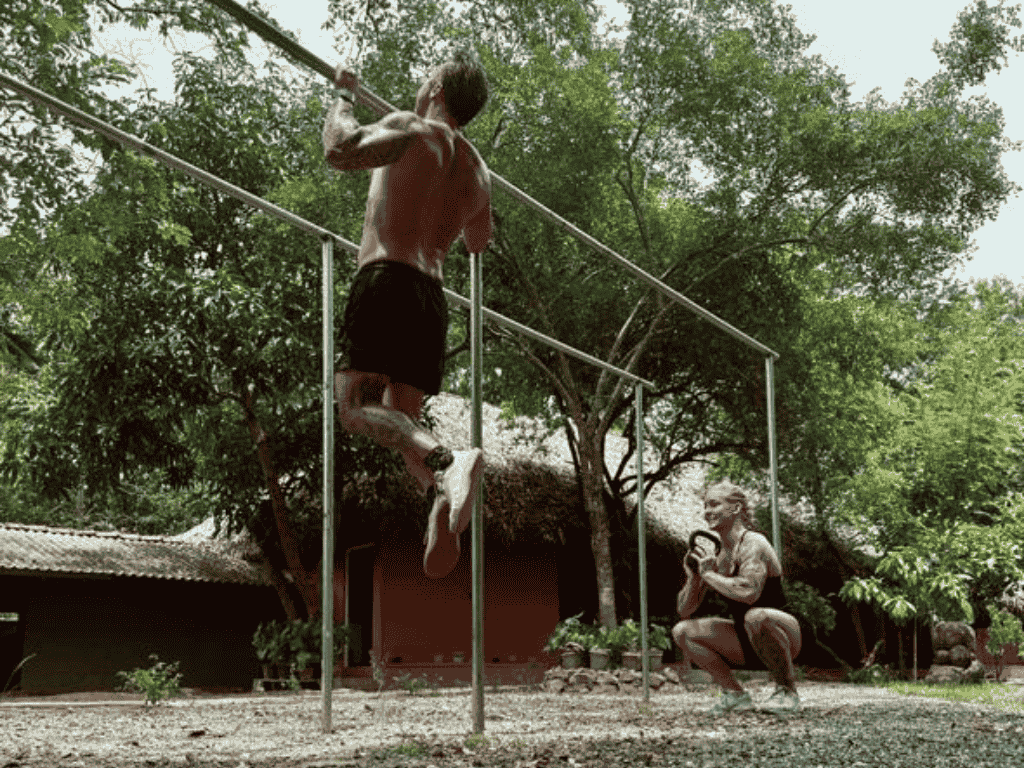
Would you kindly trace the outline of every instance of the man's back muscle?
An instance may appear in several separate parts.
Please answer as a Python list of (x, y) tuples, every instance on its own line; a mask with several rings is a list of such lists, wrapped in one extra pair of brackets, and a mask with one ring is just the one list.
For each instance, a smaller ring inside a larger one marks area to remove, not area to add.
[(395, 163), (373, 169), (359, 260), (360, 265), (380, 259), (390, 259), (407, 263), (441, 281), (443, 260), (452, 243), (474, 218), (485, 209), (489, 212), (489, 179), (486, 167), (474, 148), (463, 136), (442, 123), (423, 120), (423, 126), (427, 127)]

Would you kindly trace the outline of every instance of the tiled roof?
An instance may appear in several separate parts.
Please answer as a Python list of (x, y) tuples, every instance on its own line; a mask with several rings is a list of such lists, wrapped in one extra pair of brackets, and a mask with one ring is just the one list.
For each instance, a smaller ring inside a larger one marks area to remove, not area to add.
[(116, 532), (102, 532), (0, 522), (0, 574), (35, 574), (102, 575), (261, 585), (267, 583), (259, 566), (242, 558), (239, 550), (216, 543), (164, 536), (146, 536)]

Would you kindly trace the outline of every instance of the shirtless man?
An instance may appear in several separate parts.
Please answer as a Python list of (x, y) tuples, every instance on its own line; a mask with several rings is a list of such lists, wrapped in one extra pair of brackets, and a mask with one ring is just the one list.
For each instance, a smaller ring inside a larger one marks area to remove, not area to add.
[[(748, 529), (744, 522), (748, 502), (743, 491), (731, 483), (723, 482), (711, 487), (705, 495), (705, 521), (722, 543), (721, 553), (694, 551), (700, 567), (695, 574), (687, 557), (684, 561), (687, 580), (678, 597), (678, 610), (682, 620), (673, 628), (673, 638), (699, 668), (707, 672), (723, 690), (723, 696), (712, 712), (716, 714), (753, 709), (751, 697), (733, 676), (730, 666), (756, 665), (759, 660), (772, 676), (778, 687), (764, 707), (773, 712), (799, 711), (800, 704), (795, 685), (793, 661), (802, 647), (798, 619), (780, 609), (786, 605), (781, 583), (782, 569), (776, 553), (764, 536)], [(723, 596), (733, 617), (689, 619), (702, 601), (709, 587)]]
[[(438, 394), (443, 374), (448, 317), (443, 288), (443, 263), (450, 246), (461, 233), (470, 253), (482, 253), (491, 239), (490, 183), (487, 165), (460, 131), (485, 105), (489, 90), (483, 69), (469, 54), (461, 53), (435, 70), (417, 92), (414, 112), (394, 112), (364, 127), (354, 119), (352, 102), (342, 97), (329, 110), (322, 135), (326, 160), (337, 170), (372, 169), (358, 265), (344, 314), (346, 369), (334, 377), (339, 420), (345, 429), (400, 452), (408, 468), (432, 502), (425, 542), (424, 570), (430, 578), (442, 578), (454, 568), (460, 555), (460, 535), (468, 525), (484, 465), (481, 449), (451, 452), (419, 423), (424, 394)], [(358, 94), (358, 77), (339, 65), (334, 85)]]

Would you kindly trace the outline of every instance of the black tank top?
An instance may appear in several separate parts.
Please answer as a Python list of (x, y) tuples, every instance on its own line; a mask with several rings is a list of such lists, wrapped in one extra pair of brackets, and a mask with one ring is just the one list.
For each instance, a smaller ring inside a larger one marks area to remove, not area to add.
[[(753, 648), (745, 628), (745, 616), (750, 609), (760, 607), (784, 610), (787, 602), (783, 591), (781, 576), (767, 577), (761, 593), (757, 600), (752, 604), (748, 604), (722, 597), (733, 620), (737, 636), (743, 650), (745, 662), (743, 666), (748, 669), (764, 669), (765, 667)], [(737, 563), (731, 576), (737, 575), (739, 570), (739, 564)], [(741, 545), (747, 531), (743, 531), (740, 542)]]

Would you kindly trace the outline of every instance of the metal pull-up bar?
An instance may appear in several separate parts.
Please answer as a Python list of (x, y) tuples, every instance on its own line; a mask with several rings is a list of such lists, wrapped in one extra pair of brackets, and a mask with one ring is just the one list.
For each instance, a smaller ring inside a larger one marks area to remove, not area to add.
[[(334, 540), (333, 517), (333, 397), (334, 313), (333, 246), (336, 242), (355, 255), (360, 248), (353, 243), (142, 140), (48, 94), (0, 72), (0, 85), (116, 142), (149, 156), (255, 208), (320, 237), (322, 246), (323, 422), (324, 471), (323, 486), (324, 510), (322, 616), (323, 620), (322, 669), (322, 730), (331, 731), (331, 691), (333, 687), (333, 560)], [(616, 367), (481, 306), (481, 267), (479, 254), (471, 254), (472, 301), (445, 288), (448, 300), (470, 307), (473, 388), (472, 442), (475, 447), (482, 447), (481, 324), (483, 318), (504, 325), (521, 334), (634, 382), (637, 434), (643, 435), (642, 388), (653, 388), (653, 383)], [(474, 635), (474, 726), (478, 733), (483, 731), (482, 562), (483, 554), (482, 487), (474, 506), (472, 532)], [(637, 448), (637, 494), (639, 531), (644, 530), (642, 437)], [(647, 659), (644, 663), (644, 693), (649, 696)], [(645, 603), (640, 607), (644, 618), (643, 647), (647, 648)], [(645, 594), (645, 580), (640, 588)]]
[[(774, 361), (780, 355), (768, 347), (673, 289), (612, 249), (595, 239), (492, 171), (491, 180), (495, 186), (533, 208), (543, 216), (595, 250), (611, 258), (640, 279), (677, 303), (681, 304), (746, 345), (762, 353), (766, 358), (766, 380), (769, 439), (769, 458), (771, 481), (771, 504), (773, 524), (773, 546), (781, 559), (782, 551), (778, 514), (774, 387)], [(232, 0), (209, 0), (266, 40), (333, 82), (336, 69), (310, 52), (263, 19)], [(379, 114), (395, 111), (393, 106), (361, 85), (356, 98)]]
[[(168, 166), (182, 171), (203, 183), (227, 194), (253, 207), (321, 238), (333, 240), (352, 254), (358, 254), (358, 245), (297, 215), (144, 141), (42, 91), (0, 72), (0, 85), (17, 92), (59, 114), (116, 142), (130, 147), (143, 154), (150, 156)], [(653, 382), (617, 367), (581, 351), (492, 310), (483, 307), (483, 319), (506, 327), (585, 362), (654, 390)], [(449, 301), (467, 308), (471, 307), (471, 300), (447, 288), (443, 290)]]
[[(531, 207), (550, 221), (568, 232), (591, 248), (611, 258), (637, 277), (676, 302), (683, 305), (730, 335), (763, 354), (778, 358), (777, 353), (656, 278), (628, 259), (594, 238), (491, 170), (490, 174), (493, 185)], [(293, 58), (303, 63), (333, 83), (335, 68), (303, 47), (262, 18), (232, 0), (208, 0)], [(360, 84), (358, 100), (381, 115), (396, 111), (395, 107)]]

